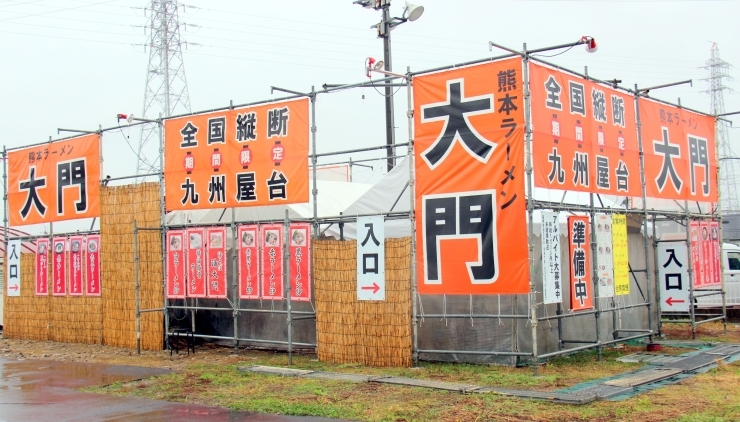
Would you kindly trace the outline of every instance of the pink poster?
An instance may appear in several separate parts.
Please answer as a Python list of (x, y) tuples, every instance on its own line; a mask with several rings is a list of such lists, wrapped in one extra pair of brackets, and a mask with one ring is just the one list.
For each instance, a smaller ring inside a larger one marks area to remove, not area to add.
[(185, 298), (186, 293), (185, 284), (185, 264), (184, 241), (184, 231), (180, 230), (167, 231), (166, 239), (167, 255), (167, 267), (166, 292), (167, 298), (174, 299), (178, 299)]
[(256, 225), (244, 225), (238, 227), (239, 251), (239, 263), (238, 267), (239, 273), (239, 297), (242, 299), (258, 299), (260, 292), (258, 237), (259, 227)]
[(700, 224), (696, 221), (692, 221), (689, 225), (691, 249), (691, 253), (694, 288), (700, 288), (703, 284), (703, 268), (701, 254), (702, 254), (700, 238)]
[(310, 225), (306, 223), (295, 223), (290, 225), (290, 269), (289, 273), (291, 286), (291, 300), (298, 301), (311, 301), (311, 253), (310, 244), (311, 240), (310, 233)]
[(71, 236), (69, 242), (70, 242), (69, 261), (69, 296), (82, 296), (84, 291), (83, 272), (83, 236)]
[(101, 283), (100, 248), (100, 235), (90, 235), (86, 237), (85, 269), (86, 283), (85, 282), (87, 296), (101, 296), (101, 292), (102, 288)]
[(283, 251), (282, 247), (283, 243), (283, 225), (265, 225), (261, 226), (261, 238), (262, 252), (261, 256), (262, 268), (262, 299), (275, 300), (283, 299)]
[(721, 258), (721, 248), (719, 238), (719, 222), (710, 222), (710, 232), (712, 243), (712, 249), (713, 255), (712, 264), (714, 269), (712, 283), (716, 286), (720, 286), (722, 277)]
[(49, 239), (38, 239), (37, 244), (36, 263), (35, 286), (35, 291), (36, 295), (44, 296), (48, 295), (48, 265)]
[(60, 237), (58, 238), (54, 238), (52, 242), (53, 246), (53, 296), (66, 296), (66, 238)]
[(226, 228), (222, 227), (207, 228), (207, 281), (208, 289), (207, 296), (213, 298), (227, 298), (227, 269)]
[(206, 274), (207, 268), (204, 264), (204, 255), (205, 247), (204, 242), (205, 230), (202, 228), (193, 228), (187, 230), (187, 281), (188, 285), (187, 292), (187, 296), (199, 298), (206, 297)]
[(703, 286), (713, 286), (714, 274), (713, 257), (714, 257), (712, 241), (710, 235), (710, 229), (709, 222), (703, 221), (700, 224), (700, 235), (703, 277)]

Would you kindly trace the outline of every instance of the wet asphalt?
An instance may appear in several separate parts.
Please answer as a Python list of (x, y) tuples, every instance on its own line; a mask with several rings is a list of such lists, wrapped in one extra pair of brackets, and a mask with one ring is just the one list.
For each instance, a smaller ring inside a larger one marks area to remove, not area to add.
[(232, 411), (223, 408), (170, 402), (131, 397), (121, 397), (76, 391), (80, 388), (143, 379), (170, 372), (165, 369), (102, 364), (25, 360), (20, 361), (0, 359), (0, 422), (30, 422), (105, 421), (144, 421), (151, 422), (168, 421), (187, 422), (191, 421), (208, 422), (242, 421), (259, 422), (338, 422), (334, 419), (269, 415)]

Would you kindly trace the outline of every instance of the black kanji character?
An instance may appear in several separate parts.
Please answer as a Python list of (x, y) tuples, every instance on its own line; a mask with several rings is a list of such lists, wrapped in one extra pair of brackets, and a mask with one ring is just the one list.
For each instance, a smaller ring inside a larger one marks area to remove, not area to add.
[(592, 97), (593, 117), (596, 121), (607, 122), (606, 111), (606, 100), (605, 93), (600, 90), (592, 89)]
[(184, 197), (181, 199), (181, 203), (184, 205), (189, 202), (194, 205), (199, 203), (199, 194), (196, 192), (195, 185), (190, 179), (191, 178), (186, 178), (184, 183), (181, 185), (181, 189), (185, 191)]
[(268, 190), (268, 196), (269, 200), (280, 199), (287, 199), (287, 185), (288, 181), (283, 173), (276, 170), (273, 170), (270, 178), (267, 182)]
[(246, 173), (236, 173), (237, 189), (236, 200), (240, 202), (257, 201), (256, 190), (256, 181), (254, 172), (248, 172)]
[(707, 139), (695, 137), (690, 135), (688, 138), (689, 142), (690, 164), (691, 190), (692, 194), (696, 194), (696, 187), (695, 166), (703, 167), (704, 171), (704, 180), (702, 184), (702, 191), (705, 196), (709, 194), (710, 189), (709, 178), (710, 169), (708, 156)]
[(559, 184), (563, 184), (565, 180), (565, 173), (562, 168), (561, 161), (561, 157), (558, 153), (557, 148), (553, 148), (552, 154), (548, 155), (548, 160), (552, 163), (551, 167), (551, 171), (548, 176), (548, 180), (552, 183), (556, 179)]
[(618, 165), (615, 171), (617, 183), (617, 190), (620, 191), (628, 192), (628, 180), (629, 172), (625, 163), (620, 159)]
[(597, 187), (603, 189), (610, 189), (609, 166), (609, 162), (608, 157), (596, 156), (597, 172)]
[(509, 128), (509, 131), (506, 133), (505, 138), (507, 138), (511, 136), (515, 130), (517, 126), (517, 123), (516, 123), (514, 118), (507, 118), (502, 120), (502, 123), (501, 128)]
[(551, 75), (545, 83), (545, 88), (548, 93), (545, 105), (546, 107), (558, 110), (562, 110), (562, 104), (560, 98), (562, 87), (558, 83), (555, 78)]
[(683, 267), (682, 263), (680, 263), (675, 255), (675, 249), (671, 248), (673, 249), (666, 249), (666, 251), (669, 255), (667, 261), (663, 264), (663, 268), (667, 268), (671, 263), (673, 261), (679, 267)]
[(284, 107), (278, 109), (268, 110), (268, 137), (279, 136), (287, 136), (288, 130), (289, 111), (288, 107)]
[(361, 243), (361, 246), (365, 246), (368, 241), (371, 240), (376, 246), (380, 246), (380, 243), (375, 236), (374, 231), (374, 225), (371, 223), (366, 223), (365, 226), (368, 230), (364, 239)]
[(582, 116), (586, 116), (585, 99), (585, 92), (584, 85), (569, 81), (570, 99), (570, 114), (581, 114)]
[(190, 122), (187, 122), (180, 132), (182, 136), (182, 141), (180, 145), (181, 148), (190, 148), (198, 146), (198, 142), (196, 138), (196, 135), (199, 129)]
[(576, 152), (574, 158), (572, 169), (574, 173), (573, 182), (574, 185), (581, 185), (587, 187), (589, 187), (588, 154)]
[(679, 290), (679, 291), (683, 290), (682, 285), (682, 273), (666, 273), (664, 277), (666, 290)]
[(208, 118), (208, 137), (207, 142), (209, 145), (215, 143), (225, 143), (225, 117), (218, 117), (214, 118)]
[(586, 236), (585, 234), (586, 230), (586, 226), (585, 222), (578, 220), (573, 222), (572, 232), (573, 230), (572, 242), (580, 247), (586, 240)]
[(585, 252), (582, 248), (578, 248), (574, 250), (573, 264), (574, 272), (574, 277), (579, 279), (585, 277), (586, 273), (585, 264)]
[[(363, 274), (373, 273), (378, 275), (379, 271), (379, 253), (364, 253), (362, 258), (363, 264), (362, 263), (363, 270)], [(370, 260), (370, 265), (368, 265), (368, 260)]]
[(433, 104), (422, 106), (422, 122), (436, 121), (441, 120), (446, 122), (444, 130), (430, 148), (423, 152), (422, 156), (431, 168), (436, 167), (447, 155), (451, 149), (456, 138), (461, 140), (467, 150), (475, 158), (485, 163), (496, 146), (479, 136), (476, 131), (468, 126), (465, 115), (470, 113), (481, 114), (493, 112), (492, 96), (466, 101), (463, 95), (463, 81), (448, 82), (447, 89), (447, 101), (443, 103)]
[(209, 197), (209, 203), (214, 203), (214, 201), (220, 203), (225, 203), (226, 199), (225, 190), (226, 190), (225, 183), (225, 175), (211, 175), (210, 181), (208, 185)]
[(257, 136), (256, 132), (257, 124), (257, 120), (255, 111), (250, 113), (238, 114), (236, 118), (236, 140), (240, 142), (246, 141), (255, 140)]
[(498, 92), (503, 92), (513, 90), (515, 90), (517, 82), (516, 79), (516, 69), (509, 69), (505, 71), (500, 71), (498, 74)]
[(574, 283), (575, 291), (575, 296), (580, 302), (582, 307), (585, 303), (585, 301), (588, 297), (588, 295), (586, 287), (586, 283), (582, 280), (578, 280), (578, 282)]
[(680, 192), (682, 185), (682, 181), (678, 174), (677, 174), (673, 165), (673, 156), (680, 158), (680, 147), (676, 144), (671, 144), (669, 140), (669, 133), (667, 128), (663, 126), (662, 130), (663, 138), (662, 142), (657, 140), (653, 140), (653, 147), (654, 153), (663, 155), (662, 169), (656, 180), (659, 192), (662, 192), (666, 184), (668, 176), (670, 175), (671, 181), (676, 191)]
[(611, 96), (612, 105), (612, 109), (613, 125), (617, 125), (625, 128), (624, 104), (624, 100), (622, 97), (615, 95)]
[(34, 164), (36, 160), (35, 159), (36, 155), (35, 152), (29, 152), (28, 159), (28, 163), (30, 164)]
[(518, 110), (518, 107), (514, 104), (513, 100), (517, 99), (519, 97), (513, 96), (513, 97), (506, 93), (505, 97), (497, 99), (502, 103), (498, 111), (500, 113), (506, 113), (507, 117), (511, 113), (509, 112)]
[(78, 214), (87, 211), (86, 171), (86, 161), (84, 158), (76, 161), (57, 164), (57, 215), (64, 215), (64, 192), (66, 188), (73, 187), (77, 187), (79, 194), (79, 198), (75, 203), (75, 208)]
[(20, 181), (19, 188), (20, 191), (28, 190), (28, 194), (24, 206), (20, 211), (21, 217), (25, 220), (31, 209), (32, 205), (43, 218), (47, 208), (39, 198), (37, 190), (42, 189), (46, 187), (46, 176), (36, 179), (36, 166), (30, 166), (29, 171), (29, 178), (25, 180)]

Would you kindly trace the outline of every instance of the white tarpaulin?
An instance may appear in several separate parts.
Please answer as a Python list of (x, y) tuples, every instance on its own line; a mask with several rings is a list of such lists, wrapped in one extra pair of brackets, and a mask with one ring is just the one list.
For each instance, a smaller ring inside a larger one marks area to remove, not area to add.
[(541, 215), (542, 219), (542, 263), (543, 285), (543, 300), (545, 304), (562, 302), (562, 271), (560, 267), (561, 262), (560, 230), (558, 221), (559, 217), (557, 212), (542, 211)]

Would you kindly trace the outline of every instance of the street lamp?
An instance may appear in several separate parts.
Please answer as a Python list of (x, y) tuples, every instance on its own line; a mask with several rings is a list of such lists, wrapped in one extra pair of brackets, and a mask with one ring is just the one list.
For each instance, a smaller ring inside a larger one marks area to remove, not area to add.
[[(416, 5), (406, 2), (403, 13), (401, 17), (391, 17), (389, 12), (391, 0), (355, 0), (352, 4), (359, 4), (365, 8), (379, 10), (381, 11), (381, 22), (371, 27), (377, 29), (378, 37), (384, 39), (384, 55), (383, 66), (385, 71), (389, 73), (392, 69), (391, 60), (391, 38), (390, 33), (395, 27), (406, 22), (416, 20), (424, 13), (424, 7)], [(385, 86), (386, 122), (387, 162), (389, 172), (395, 165), (395, 157), (394, 144), (395, 146), (392, 86)], [(388, 81), (385, 83), (389, 84), (392, 82)]]

